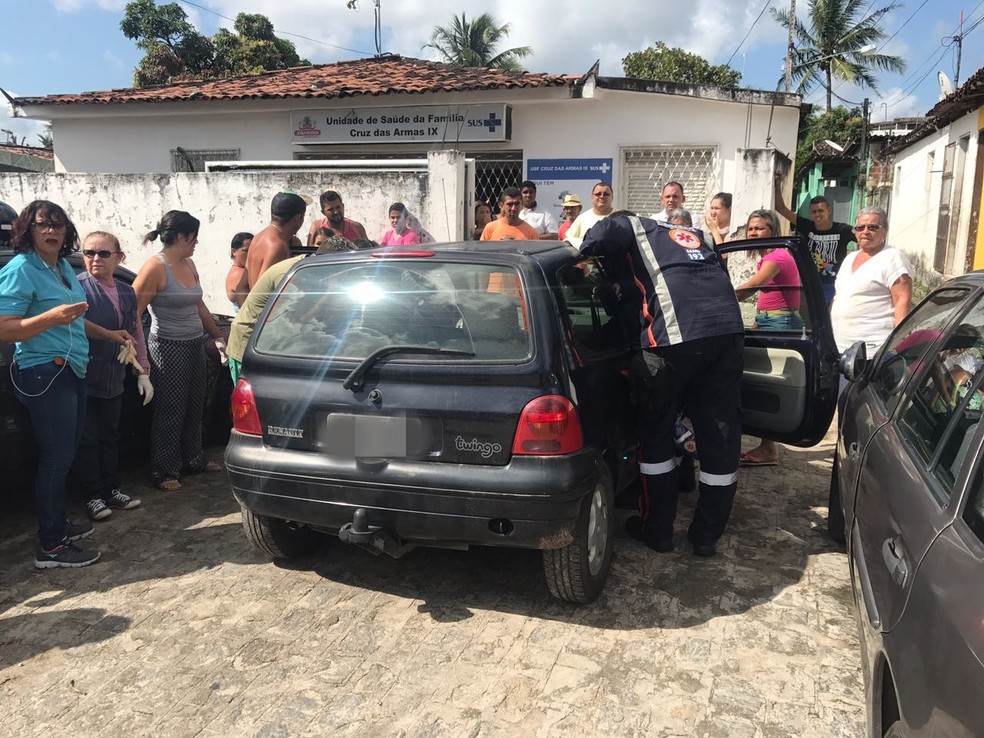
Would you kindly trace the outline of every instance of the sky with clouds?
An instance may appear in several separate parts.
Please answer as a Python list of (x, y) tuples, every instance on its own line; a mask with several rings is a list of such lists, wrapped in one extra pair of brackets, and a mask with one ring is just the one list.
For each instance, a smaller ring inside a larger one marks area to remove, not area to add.
[[(786, 49), (786, 32), (772, 18), (768, 8), (789, 6), (789, 0), (625, 0), (612, 3), (583, 0), (459, 0), (452, 5), (425, 0), (378, 0), (382, 23), (382, 51), (420, 58), (436, 58), (430, 49), (422, 49), (435, 25), (448, 23), (453, 14), (491, 12), (499, 22), (510, 24), (509, 46), (529, 45), (535, 53), (523, 63), (532, 71), (581, 74), (598, 59), (602, 76), (622, 76), (622, 57), (660, 41), (701, 55), (715, 64), (728, 63), (743, 73), (742, 85), (763, 90), (776, 89)], [(128, 87), (141, 52), (118, 30), (126, 0), (0, 0), (5, 42), (0, 47), (0, 87), (12, 96), (53, 94)], [(872, 121), (923, 114), (939, 100), (938, 71), (956, 78), (957, 45), (953, 42), (963, 10), (965, 31), (959, 77), (961, 83), (984, 64), (984, 24), (971, 30), (974, 22), (984, 17), (984, 0), (909, 0), (885, 16), (884, 28), (891, 37), (881, 51), (903, 57), (909, 67), (905, 74), (879, 74), (877, 93), (839, 82), (833, 90), (844, 102), (857, 103), (869, 96)], [(296, 43), (300, 55), (317, 64), (374, 55), (374, 0), (357, 0), (355, 9), (347, 9), (347, 0), (197, 0), (179, 3), (197, 29), (209, 36), (241, 12), (263, 13), (271, 19), (278, 33)], [(40, 123), (10, 117), (8, 106), (0, 104), (0, 131), (0, 143), (11, 134), (36, 146)], [(877, 9), (890, 3), (884, 0), (862, 1), (865, 8)], [(808, 0), (797, 0), (797, 15), (805, 16)], [(819, 92), (807, 97), (808, 102), (823, 102)]]

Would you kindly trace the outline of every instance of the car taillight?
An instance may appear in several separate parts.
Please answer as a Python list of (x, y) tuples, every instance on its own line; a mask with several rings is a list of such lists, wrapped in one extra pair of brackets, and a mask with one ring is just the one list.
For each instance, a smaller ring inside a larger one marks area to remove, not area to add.
[(262, 428), (258, 413), (252, 388), (247, 380), (240, 378), (237, 383), (231, 395), (231, 407), (233, 422), (233, 428), (238, 432), (251, 435), (262, 435)]
[(542, 396), (528, 403), (521, 414), (514, 439), (512, 453), (516, 455), (557, 455), (570, 453), (581, 449), (583, 445), (582, 431), (575, 406), (567, 398), (560, 396)]

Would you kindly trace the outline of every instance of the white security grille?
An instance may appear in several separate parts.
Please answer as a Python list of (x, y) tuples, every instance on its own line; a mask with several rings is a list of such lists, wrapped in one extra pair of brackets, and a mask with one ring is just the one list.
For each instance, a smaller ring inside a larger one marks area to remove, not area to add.
[(206, 172), (205, 162), (236, 161), (240, 159), (240, 149), (217, 149), (201, 150), (178, 148), (170, 150), (172, 172)]
[(717, 147), (688, 147), (659, 146), (642, 148), (622, 148), (622, 180), (619, 200), (615, 204), (616, 209), (627, 209), (641, 215), (646, 215), (661, 212), (663, 208), (659, 199), (665, 182), (676, 181), (683, 185), (686, 199), (685, 207), (691, 211), (695, 224), (700, 223), (709, 198), (717, 191), (719, 166)]

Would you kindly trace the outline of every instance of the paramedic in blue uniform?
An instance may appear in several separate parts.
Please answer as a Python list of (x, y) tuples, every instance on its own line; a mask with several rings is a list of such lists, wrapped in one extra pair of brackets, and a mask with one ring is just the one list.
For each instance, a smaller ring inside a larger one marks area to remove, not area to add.
[(697, 556), (713, 556), (730, 515), (736, 491), (741, 438), (740, 397), (744, 328), (733, 287), (719, 257), (692, 229), (677, 227), (625, 212), (613, 214), (590, 228), (580, 248), (583, 256), (596, 259), (619, 284), (624, 314), (639, 334), (639, 351), (629, 360), (634, 399), (639, 415), (639, 435), (642, 451), (640, 467), (643, 486), (639, 514), (626, 521), (629, 534), (659, 552), (673, 551), (673, 530), (678, 498), (677, 469), (672, 432), (677, 415), (684, 407), (693, 423), (700, 465), (699, 496), (687, 536)]

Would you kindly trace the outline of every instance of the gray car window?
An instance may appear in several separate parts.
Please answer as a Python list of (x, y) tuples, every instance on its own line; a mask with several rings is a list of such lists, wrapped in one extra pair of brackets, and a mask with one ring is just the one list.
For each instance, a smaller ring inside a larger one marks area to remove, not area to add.
[(964, 510), (963, 518), (974, 534), (984, 544), (984, 479), (982, 479), (982, 472), (977, 475), (976, 483)]
[(906, 385), (910, 377), (922, 367), (925, 356), (957, 311), (962, 308), (970, 291), (966, 289), (945, 289), (938, 291), (906, 317), (890, 338), (878, 364), (874, 370), (871, 384), (877, 395), (888, 405), (894, 404), (894, 399)]
[(974, 306), (932, 351), (924, 357), (914, 391), (909, 392), (899, 416), (898, 428), (919, 459), (939, 482), (942, 494), (948, 497), (980, 420), (984, 396), (984, 336), (984, 301), (978, 300)]
[(399, 361), (520, 361), (532, 355), (527, 304), (522, 277), (513, 267), (441, 262), (434, 260), (374, 260), (367, 262), (327, 261), (305, 265), (295, 271), (276, 297), (266, 317), (253, 336), (254, 348), (259, 353), (315, 358), (329, 362), (336, 358), (361, 360), (380, 348), (396, 345), (446, 349), (474, 354), (437, 359), (433, 354), (405, 355)]

